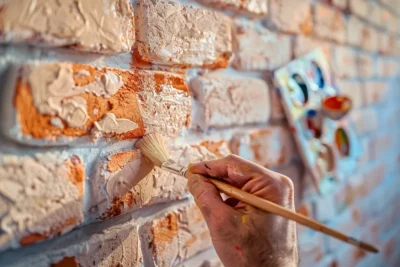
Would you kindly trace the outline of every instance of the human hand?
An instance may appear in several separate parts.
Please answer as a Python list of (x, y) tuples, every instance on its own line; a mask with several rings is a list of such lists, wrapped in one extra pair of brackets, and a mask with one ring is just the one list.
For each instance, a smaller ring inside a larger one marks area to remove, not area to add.
[(228, 197), (224, 202), (217, 188), (207, 179), (200, 175), (217, 178), (225, 182), (252, 194), (270, 201), (287, 208), (294, 210), (294, 191), (292, 181), (284, 175), (274, 172), (234, 155), (222, 159), (197, 163), (189, 165), (188, 179), (188, 187), (203, 215), (209, 228), (213, 244), (220, 259), (225, 266), (230, 267), (284, 266), (286, 267), (297, 266), (298, 260), (296, 226), (294, 222), (273, 214), (265, 212), (247, 204)]

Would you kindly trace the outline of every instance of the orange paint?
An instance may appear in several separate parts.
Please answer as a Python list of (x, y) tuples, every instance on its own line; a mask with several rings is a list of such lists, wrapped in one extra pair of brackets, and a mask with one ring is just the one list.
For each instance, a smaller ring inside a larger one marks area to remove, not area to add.
[(114, 217), (120, 215), (124, 209), (130, 208), (134, 204), (135, 200), (132, 192), (127, 192), (123, 197), (119, 198), (115, 197), (111, 206), (105, 213), (101, 218), (103, 220), (107, 218)]
[(65, 257), (60, 261), (56, 263), (52, 264), (51, 263), (51, 267), (79, 267), (79, 265), (76, 258), (74, 257)]
[(346, 109), (349, 100), (348, 99), (348, 98), (341, 96), (334, 96), (324, 99), (323, 103), (324, 107), (325, 107), (331, 110), (337, 111), (341, 111), (345, 109)]
[(211, 152), (216, 155), (220, 158), (224, 157), (223, 156), (220, 152), (219, 150), (225, 143), (226, 145), (226, 141), (223, 140), (219, 141), (204, 141), (199, 144), (204, 147)]
[(111, 172), (115, 172), (122, 169), (126, 164), (132, 161), (139, 159), (140, 155), (139, 151), (137, 150), (133, 150), (131, 151), (124, 152), (113, 155), (112, 155), (107, 165), (107, 169)]
[(85, 168), (78, 157), (76, 156), (72, 156), (70, 160), (66, 162), (69, 168), (69, 174), (68, 179), (77, 187), (79, 196), (83, 196), (83, 184), (85, 177)]
[(160, 220), (155, 224), (152, 226), (153, 242), (153, 246), (157, 251), (162, 253), (162, 252), (165, 248), (167, 246), (172, 243), (174, 238), (177, 236), (178, 232), (178, 215), (175, 213), (170, 213), (164, 218)]
[[(78, 137), (90, 135), (95, 122), (101, 120), (106, 113), (113, 113), (118, 118), (123, 118), (131, 120), (137, 124), (138, 128), (128, 132), (120, 134), (108, 134), (104, 137), (115, 137), (121, 139), (131, 139), (141, 137), (145, 134), (144, 124), (141, 116), (137, 97), (137, 93), (143, 90), (149, 84), (145, 82), (152, 74), (147, 72), (137, 71), (129, 71), (110, 68), (97, 69), (88, 65), (76, 64), (72, 64), (75, 86), (84, 86), (94, 81), (96, 77), (100, 77), (107, 71), (111, 71), (119, 75), (123, 81), (124, 85), (113, 95), (109, 98), (105, 98), (91, 93), (83, 93), (76, 96), (86, 99), (87, 105), (87, 112), (89, 117), (85, 124), (81, 127), (68, 127), (67, 123), (63, 121), (64, 128), (61, 129), (49, 123), (54, 116), (40, 114), (33, 102), (33, 97), (31, 91), (30, 85), (21, 78), (17, 80), (15, 91), (14, 104), (16, 108), (22, 133), (26, 135), (30, 135), (34, 138), (53, 138), (61, 136)], [(185, 91), (189, 96), (189, 87), (184, 83), (184, 78), (174, 75), (167, 75), (160, 72), (154, 72), (154, 90), (159, 93), (161, 84), (170, 85), (179, 90)], [(75, 75), (82, 70), (89, 72), (90, 76)], [(97, 111), (95, 115), (94, 109)]]
[(19, 242), (21, 246), (25, 246), (44, 240), (61, 234), (63, 230), (70, 227), (78, 224), (78, 219), (76, 218), (70, 218), (52, 227), (48, 232), (40, 233), (35, 233), (29, 234), (21, 238)]

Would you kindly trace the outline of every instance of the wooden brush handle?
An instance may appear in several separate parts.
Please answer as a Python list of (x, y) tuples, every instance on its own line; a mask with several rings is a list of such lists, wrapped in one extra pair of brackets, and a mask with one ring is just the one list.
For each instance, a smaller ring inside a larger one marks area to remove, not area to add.
[[(202, 176), (209, 180), (222, 192), (229, 196), (267, 212), (275, 214), (296, 222), (303, 225), (315, 230), (321, 232), (345, 242), (361, 248), (366, 250), (370, 252), (377, 253), (378, 251), (375, 247), (369, 244), (355, 239), (342, 233), (330, 228), (323, 224), (308, 217), (298, 213), (262, 198), (256, 196), (225, 183), (208, 177)], [(185, 176), (188, 176), (189, 171), (187, 171)]]

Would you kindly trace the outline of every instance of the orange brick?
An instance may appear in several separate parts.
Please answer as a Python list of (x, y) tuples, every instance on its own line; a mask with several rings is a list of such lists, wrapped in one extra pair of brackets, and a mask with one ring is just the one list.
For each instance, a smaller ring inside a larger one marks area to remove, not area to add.
[[(130, 51), (135, 39), (133, 11), (129, 0), (113, 0), (109, 1), (93, 0), (89, 1), (77, 0), (79, 1), (71, 0), (58, 1), (54, 0), (46, 1), (42, 0), (32, 3), (28, 0), (20, 1), (3, 1), (0, 4), (0, 42), (7, 42), (36, 44), (44, 46), (67, 46), (75, 49), (94, 52), (113, 53), (126, 51)], [(21, 10), (23, 6), (28, 8)]]
[(269, 89), (265, 81), (255, 78), (233, 78), (232, 76), (215, 73), (211, 73), (206, 75), (194, 78), (190, 85), (194, 100), (193, 118), (191, 127), (205, 131), (211, 128), (220, 128), (260, 123), (266, 123), (270, 117), (270, 108)]
[(144, 246), (149, 251), (143, 252), (149, 254), (156, 266), (171, 266), (173, 263), (178, 264), (199, 252), (211, 247), (211, 240), (207, 226), (200, 211), (194, 203), (189, 206), (182, 208), (163, 217), (147, 223), (140, 228), (140, 232)]
[(134, 56), (140, 60), (151, 63), (172, 66), (188, 67), (223, 68), (228, 67), (228, 62), (232, 54), (231, 28), (229, 19), (223, 14), (201, 8), (181, 5), (177, 2), (162, 0), (158, 1), (150, 0), (139, 0), (137, 3), (136, 12), (137, 42)]
[(213, 8), (218, 8), (224, 10), (229, 10), (233, 11), (237, 13), (253, 16), (263, 16), (267, 14), (268, 6), (268, 0), (244, 0), (246, 1), (240, 0), (195, 0), (198, 2)]
[[(93, 219), (104, 219), (117, 216), (139, 208), (157, 203), (174, 201), (183, 197), (187, 192), (187, 180), (183, 177), (169, 173), (158, 168), (151, 171), (152, 165), (148, 163), (147, 159), (143, 158), (139, 150), (127, 150), (123, 152), (114, 152), (112, 148), (105, 150), (99, 159), (96, 165), (96, 171), (89, 181), (90, 197), (88, 205), (91, 209), (90, 217)], [(170, 158), (185, 166), (192, 162), (215, 159), (226, 156), (230, 153), (227, 142), (222, 141), (204, 141), (197, 145), (177, 146), (169, 147)], [(146, 174), (146, 169), (149, 174), (143, 177), (142, 173)]]
[(291, 37), (287, 35), (279, 34), (270, 31), (259, 25), (241, 20), (237, 20), (235, 23), (234, 36), (234, 47), (235, 55), (234, 60), (232, 63), (235, 68), (242, 70), (273, 70), (289, 62), (291, 58)]
[[(269, 11), (268, 15), (264, 23), (269, 27), (288, 33), (299, 33), (307, 35), (310, 35), (313, 31), (312, 19), (311, 14), (311, 1), (307, 0), (302, 1), (294, 0), (270, 0)], [(294, 9), (297, 12), (293, 12)]]
[(279, 126), (272, 127), (257, 130), (253, 130), (235, 133), (230, 143), (231, 151), (235, 154), (266, 167), (272, 167), (286, 164), (292, 160), (296, 152), (294, 142), (291, 133), (287, 127)]
[(338, 43), (344, 43), (346, 38), (346, 22), (344, 16), (341, 12), (326, 5), (318, 3), (314, 7), (314, 33), (317, 37), (326, 39), (334, 41)]
[[(109, 68), (97, 69), (92, 66), (68, 63), (33, 63), (22, 65), (22, 73), (16, 82), (14, 104), (16, 109), (18, 124), (11, 127), (14, 131), (6, 133), (12, 138), (18, 138), (22, 142), (37, 144), (68, 144), (90, 139), (94, 140), (100, 137), (120, 140), (140, 137), (149, 132), (159, 132), (168, 137), (176, 136), (190, 121), (190, 99), (188, 89), (182, 77), (172, 74), (162, 72), (140, 71), (128, 71)], [(165, 120), (169, 121), (168, 126), (161, 122)], [(37, 79), (37, 77), (46, 77), (46, 79)], [(13, 133), (20, 133), (22, 137)]]
[(0, 189), (0, 203), (7, 208), (2, 211), (2, 216), (0, 220), (4, 233), (2, 238), (8, 240), (0, 245), (0, 250), (12, 247), (24, 246), (57, 236), (70, 230), (81, 223), (83, 219), (83, 198), (85, 174), (84, 162), (77, 156), (58, 153), (37, 154), (33, 157), (18, 157), (10, 155), (2, 155), (0, 165), (0, 179), (2, 185)]

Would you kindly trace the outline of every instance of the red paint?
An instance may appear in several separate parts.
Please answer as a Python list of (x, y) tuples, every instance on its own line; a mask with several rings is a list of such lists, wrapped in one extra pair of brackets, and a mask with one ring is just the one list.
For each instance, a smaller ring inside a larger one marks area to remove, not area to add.
[(293, 126), (291, 126), (291, 131), (294, 133), (296, 133), (296, 128)]
[(325, 99), (323, 103), (325, 107), (326, 107), (333, 110), (343, 110), (344, 104), (349, 101), (348, 100), (346, 97), (340, 96), (333, 96)]
[(240, 255), (243, 255), (243, 252), (241, 247), (237, 245), (235, 245), (235, 248), (238, 252), (239, 250)]

